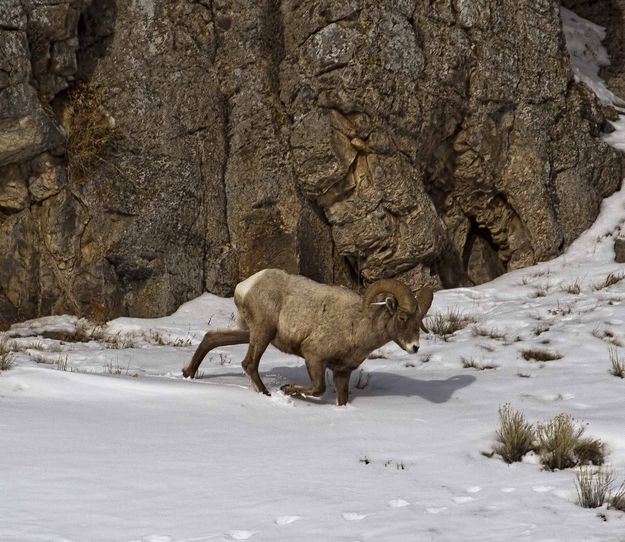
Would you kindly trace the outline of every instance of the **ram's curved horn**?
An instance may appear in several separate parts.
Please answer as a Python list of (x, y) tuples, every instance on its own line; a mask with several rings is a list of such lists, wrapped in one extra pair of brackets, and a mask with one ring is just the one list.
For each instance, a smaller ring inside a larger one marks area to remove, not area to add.
[(426, 286), (420, 290), (417, 296), (418, 309), (420, 316), (421, 321), (420, 326), (421, 330), (428, 333), (429, 331), (423, 322), (423, 319), (427, 313), (431, 305), (433, 300), (433, 296), (434, 292), (432, 288)]
[(397, 301), (400, 309), (410, 315), (415, 315), (419, 307), (416, 298), (408, 287), (400, 281), (393, 279), (383, 279), (375, 282), (368, 287), (364, 296), (364, 305), (365, 307), (373, 302), (376, 296), (383, 293), (392, 295)]
[(434, 290), (430, 287), (427, 286), (422, 288), (419, 292), (417, 296), (418, 309), (421, 317), (424, 317), (428, 311), (433, 301)]

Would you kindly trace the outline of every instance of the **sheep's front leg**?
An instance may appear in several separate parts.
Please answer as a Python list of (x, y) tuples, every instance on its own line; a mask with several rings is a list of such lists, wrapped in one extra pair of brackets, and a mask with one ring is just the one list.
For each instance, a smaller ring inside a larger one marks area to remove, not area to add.
[(308, 387), (295, 384), (288, 384), (281, 387), (281, 390), (285, 393), (291, 395), (300, 395), (318, 397), (322, 396), (325, 392), (325, 364), (321, 361), (311, 361), (307, 359), (306, 361), (306, 365), (311, 381), (312, 386)]
[(352, 370), (344, 370), (340, 371), (336, 370), (333, 373), (335, 389), (336, 389), (337, 403), (339, 406), (343, 406), (347, 404), (348, 400), (349, 392), (349, 383)]
[(242, 367), (250, 379), (255, 390), (266, 395), (271, 395), (259, 376), (258, 369), (260, 359), (270, 342), (270, 340), (267, 335), (252, 333), (250, 337), (250, 341), (248, 350), (244, 359), (242, 362)]

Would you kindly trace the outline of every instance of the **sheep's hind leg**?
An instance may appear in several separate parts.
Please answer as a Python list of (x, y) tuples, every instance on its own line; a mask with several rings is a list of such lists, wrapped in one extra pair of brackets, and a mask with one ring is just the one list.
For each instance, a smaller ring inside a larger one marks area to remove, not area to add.
[(271, 340), (270, 338), (264, 337), (261, 339), (253, 334), (250, 338), (248, 350), (242, 364), (243, 369), (250, 379), (251, 382), (256, 391), (269, 396), (270, 394), (259, 375), (258, 370), (260, 359), (268, 346)]
[(192, 358), (185, 368), (182, 369), (183, 376), (187, 377), (194, 378), (201, 363), (208, 352), (213, 349), (219, 346), (223, 346), (248, 343), (250, 335), (248, 330), (229, 329), (227, 330), (217, 330), (207, 332), (197, 348)]
[(312, 362), (306, 359), (306, 366), (313, 386), (307, 387), (295, 384), (288, 384), (281, 387), (281, 390), (286, 394), (295, 396), (300, 395), (317, 397), (321, 397), (325, 392), (325, 364), (322, 362)]

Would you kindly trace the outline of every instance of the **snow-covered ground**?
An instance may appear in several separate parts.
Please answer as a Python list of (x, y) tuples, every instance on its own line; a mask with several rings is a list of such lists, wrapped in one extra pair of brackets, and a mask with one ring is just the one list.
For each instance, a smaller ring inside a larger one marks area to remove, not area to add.
[[(94, 340), (84, 343), (58, 341), (59, 333), (92, 333), (73, 317), (51, 317), (16, 325), (10, 332), (16, 367), (0, 373), (0, 540), (33, 541), (272, 541), (404, 541), (447, 540), (616, 541), (625, 539), (625, 512), (583, 509), (577, 505), (573, 470), (546, 472), (531, 461), (511, 465), (481, 454), (492, 450), (500, 405), (509, 402), (534, 422), (565, 412), (588, 425), (587, 434), (607, 442), (609, 463), (619, 481), (625, 479), (625, 381), (609, 374), (608, 341), (625, 344), (625, 279), (605, 287), (606, 276), (625, 274), (625, 265), (614, 264), (613, 239), (625, 221), (625, 190), (605, 200), (597, 223), (557, 259), (506, 275), (483, 286), (437, 292), (430, 315), (456, 310), (476, 321), (445, 341), (431, 333), (423, 337), (419, 355), (410, 355), (388, 344), (353, 377), (349, 406), (337, 408), (332, 384), (322, 400), (291, 399), (278, 390), (283, 383), (308, 381), (303, 361), (270, 348), (261, 361), (261, 375), (273, 394), (269, 397), (253, 393), (239, 365), (245, 346), (219, 348), (209, 354), (196, 381), (182, 379), (181, 371), (205, 330), (230, 325), (236, 312), (232, 301), (207, 294), (186, 304), (170, 317), (148, 320), (120, 318), (93, 332)], [(563, 356), (551, 362), (525, 361), (521, 352), (530, 348), (548, 349)], [(497, 367), (481, 371), (463, 367), (462, 357)], [(625, 143), (624, 130), (611, 137)], [(57, 339), (41, 337), (55, 331)]]

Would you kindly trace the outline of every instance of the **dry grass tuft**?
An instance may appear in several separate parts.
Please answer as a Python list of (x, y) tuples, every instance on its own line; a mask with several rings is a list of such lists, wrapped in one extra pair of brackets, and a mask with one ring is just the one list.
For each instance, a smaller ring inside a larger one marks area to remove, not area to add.
[(499, 427), (496, 433), (499, 444), (495, 446), (494, 451), (498, 454), (508, 463), (520, 461), (525, 454), (535, 449), (535, 440), (534, 431), (532, 425), (527, 422), (522, 412), (512, 410), (511, 405), (508, 402), (499, 408)]
[(593, 336), (615, 346), (623, 346), (623, 342), (611, 331), (606, 329), (595, 328), (592, 332)]
[(530, 361), (540, 361), (544, 362), (557, 360), (562, 358), (563, 356), (557, 352), (552, 352), (548, 350), (540, 349), (527, 349), (522, 351), (522, 356), (525, 360)]
[(55, 367), (56, 365), (57, 370), (63, 371), (67, 371), (72, 372), (72, 368), (69, 364), (68, 359), (68, 355), (62, 356), (64, 355), (59, 355), (57, 359), (54, 363)]
[(596, 291), (609, 287), (619, 282), (625, 278), (625, 273), (609, 273), (604, 280), (596, 284), (593, 288)]
[(625, 378), (625, 359), (620, 357), (616, 348), (611, 346), (608, 351), (609, 358), (611, 363), (610, 373), (614, 376), (622, 378)]
[(609, 505), (609, 508), (625, 512), (625, 482), (623, 482), (619, 488), (611, 495), (608, 501)]
[(547, 325), (545, 325), (540, 324), (535, 326), (534, 327), (532, 331), (535, 336), (538, 336), (550, 330), (550, 327)]
[(15, 364), (13, 360), (12, 343), (8, 336), (2, 336), (0, 339), (0, 371), (5, 371), (11, 369)]
[(590, 463), (596, 465), (603, 464), (605, 453), (605, 446), (599, 440), (581, 437), (586, 429), (582, 426), (576, 426), (572, 417), (564, 412), (545, 423), (537, 423), (536, 428), (536, 433), (538, 444), (538, 450), (541, 456), (541, 462), (547, 470), (559, 470)]
[(120, 366), (118, 362), (108, 361), (104, 366), (104, 370), (105, 374), (118, 375), (124, 374), (129, 376), (129, 362), (125, 368)]
[(604, 469), (594, 469), (591, 467), (583, 467), (577, 472), (576, 479), (576, 486), (579, 505), (585, 508), (597, 508), (603, 505), (608, 497), (612, 485), (615, 477), (611, 471)]
[(184, 339), (180, 338), (172, 339), (167, 337), (161, 332), (157, 330), (150, 329), (146, 339), (151, 344), (163, 346), (183, 347), (190, 346), (192, 342), (191, 336)]
[(440, 313), (430, 316), (425, 326), (433, 333), (444, 338), (448, 337), (472, 323), (476, 322), (475, 318), (469, 315), (464, 315), (459, 309), (450, 308), (444, 313)]
[(468, 369), (466, 368), (471, 368), (482, 371), (487, 370), (495, 369), (498, 367), (496, 364), (488, 363), (484, 363), (479, 361), (472, 358), (461, 357), (463, 368)]
[(572, 306), (569, 304), (562, 306), (560, 304), (558, 300), (558, 303), (556, 307), (554, 307), (550, 308), (548, 312), (552, 315), (557, 316), (564, 316), (568, 315), (572, 313)]
[(506, 335), (502, 332), (496, 329), (489, 329), (481, 327), (474, 325), (472, 328), (472, 332), (473, 336), (479, 336), (492, 338), (492, 339), (505, 341), (507, 339)]
[(578, 295), (581, 293), (581, 286), (578, 278), (572, 283), (564, 285), (561, 286), (561, 291), (571, 294)]

